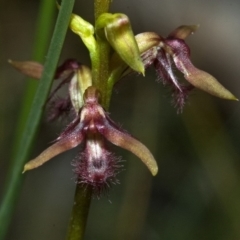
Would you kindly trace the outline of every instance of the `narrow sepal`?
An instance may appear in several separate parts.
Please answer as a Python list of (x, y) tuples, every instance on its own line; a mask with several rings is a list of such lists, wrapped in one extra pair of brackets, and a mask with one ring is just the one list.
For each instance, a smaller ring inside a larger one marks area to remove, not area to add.
[(213, 76), (206, 72), (201, 70), (194, 67), (192, 67), (188, 73), (184, 75), (185, 79), (189, 81), (192, 85), (217, 97), (229, 100), (234, 100), (238, 101), (238, 100), (233, 94), (217, 81), (217, 79), (213, 77)]
[(29, 170), (31, 170), (40, 166), (51, 159), (52, 158), (61, 153), (71, 149), (79, 145), (82, 141), (84, 137), (82, 133), (78, 130), (75, 130), (63, 138), (62, 138), (58, 141), (42, 152), (39, 156), (25, 164), (24, 168), (23, 173)]
[(111, 122), (106, 120), (103, 128), (101, 125), (98, 129), (98, 130), (105, 138), (113, 144), (127, 150), (131, 152), (135, 155), (142, 160), (142, 161), (148, 168), (154, 177), (157, 174), (158, 170), (157, 162), (156, 161), (151, 153), (146, 146), (128, 134), (124, 132), (119, 130), (111, 124)]
[(219, 83), (216, 78), (215, 78), (211, 75), (210, 74), (195, 67), (192, 63), (190, 59), (190, 51), (187, 45), (183, 40), (179, 39), (170, 39), (165, 41), (170, 48), (171, 53), (173, 57), (174, 62), (178, 70), (182, 72), (184, 75), (185, 79), (189, 82), (194, 86), (215, 96), (226, 99), (231, 100), (238, 100), (233, 94)]
[(168, 35), (168, 38), (173, 38), (184, 39), (195, 32), (199, 27), (201, 25), (182, 25), (177, 28), (172, 32)]
[(33, 61), (16, 61), (8, 60), (9, 63), (16, 69), (25, 75), (29, 77), (35, 78), (36, 79), (40, 79), (42, 75), (43, 69), (43, 65), (37, 62)]

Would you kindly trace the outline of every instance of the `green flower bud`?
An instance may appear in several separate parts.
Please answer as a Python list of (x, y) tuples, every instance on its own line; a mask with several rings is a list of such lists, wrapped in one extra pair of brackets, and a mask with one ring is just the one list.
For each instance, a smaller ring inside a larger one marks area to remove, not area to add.
[(144, 66), (142, 62), (139, 50), (138, 45), (134, 36), (129, 19), (126, 15), (120, 13), (112, 14), (108, 13), (104, 13), (97, 19), (96, 26), (96, 32), (99, 37), (103, 38), (103, 31), (104, 29), (105, 36), (108, 41), (113, 48), (118, 54), (124, 62), (128, 65), (134, 70), (143, 74), (144, 74)]
[(72, 14), (71, 16), (70, 25), (70, 29), (75, 33), (80, 36), (80, 37), (85, 45), (88, 49), (90, 53), (91, 55), (91, 53), (96, 51), (96, 41), (94, 37), (94, 28), (90, 23), (86, 21), (78, 15)]

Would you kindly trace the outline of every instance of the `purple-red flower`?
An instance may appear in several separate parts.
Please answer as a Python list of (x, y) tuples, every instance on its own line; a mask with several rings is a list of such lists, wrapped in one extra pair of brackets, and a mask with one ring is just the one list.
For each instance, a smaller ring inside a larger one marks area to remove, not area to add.
[[(225, 88), (210, 74), (195, 67), (191, 61), (190, 56), (190, 49), (184, 40), (186, 37), (195, 32), (198, 26), (195, 25), (191, 26), (180, 26), (172, 32), (165, 38), (154, 33), (150, 32), (142, 33), (136, 36), (136, 39), (139, 46), (141, 55), (145, 68), (154, 65), (159, 79), (165, 85), (171, 86), (174, 100), (174, 104), (178, 109), (179, 112), (181, 112), (188, 96), (189, 91), (195, 87), (221, 98), (232, 100), (238, 100), (232, 93)], [(188, 83), (184, 83), (179, 82), (174, 72), (174, 68), (178, 69), (184, 76)]]
[(56, 142), (44, 151), (37, 157), (29, 162), (24, 167), (24, 172), (38, 167), (60, 153), (76, 147), (81, 144), (85, 147), (79, 158), (74, 162), (75, 170), (74, 170), (77, 175), (77, 180), (79, 183), (91, 185), (98, 193), (110, 183), (115, 181), (115, 177), (119, 169), (118, 160), (108, 149), (107, 145), (107, 141), (115, 145), (130, 151), (142, 160), (149, 169), (153, 175), (156, 175), (158, 170), (157, 164), (154, 158), (148, 149), (143, 144), (121, 129), (113, 122), (99, 103), (100, 99), (100, 93), (95, 87), (91, 86), (86, 89), (83, 97), (84, 103), (75, 118), (56, 140)]

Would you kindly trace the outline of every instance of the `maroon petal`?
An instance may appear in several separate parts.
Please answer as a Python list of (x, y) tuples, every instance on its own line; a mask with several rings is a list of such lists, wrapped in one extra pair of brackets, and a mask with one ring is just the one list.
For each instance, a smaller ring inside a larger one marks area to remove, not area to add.
[(73, 72), (78, 69), (81, 64), (75, 59), (69, 59), (65, 60), (62, 64), (62, 65), (59, 66), (56, 71), (54, 79), (55, 77), (56, 81), (57, 79), (62, 78), (65, 76), (69, 74), (69, 72)]
[(67, 60), (63, 62), (63, 64), (58, 67), (55, 74), (54, 79), (55, 80), (60, 82), (56, 88), (51, 93), (49, 96), (48, 101), (55, 95), (57, 91), (63, 87), (63, 85), (64, 85), (70, 82), (74, 74), (79, 68), (81, 65), (77, 60), (73, 59), (67, 59)]
[(48, 121), (53, 121), (59, 118), (63, 115), (67, 116), (69, 113), (72, 107), (70, 98), (69, 96), (66, 98), (61, 98), (57, 97), (57, 98), (51, 101), (50, 102), (49, 106)]
[(157, 58), (155, 62), (155, 66), (156, 70), (164, 85), (166, 84), (170, 84), (171, 85), (176, 89), (177, 89), (181, 92), (182, 91), (179, 83), (173, 72), (172, 68), (171, 64), (172, 65), (170, 57), (170, 54), (165, 52), (163, 49), (159, 49), (157, 56)]
[(57, 91), (63, 87), (63, 85), (67, 84), (68, 83), (69, 83), (72, 78), (74, 74), (74, 72), (69, 70), (70, 71), (65, 72), (64, 77), (63, 75), (60, 79), (56, 79), (56, 80), (60, 80), (60, 82), (57, 87), (53, 90), (49, 96), (47, 101), (50, 101), (54, 95), (55, 95)]

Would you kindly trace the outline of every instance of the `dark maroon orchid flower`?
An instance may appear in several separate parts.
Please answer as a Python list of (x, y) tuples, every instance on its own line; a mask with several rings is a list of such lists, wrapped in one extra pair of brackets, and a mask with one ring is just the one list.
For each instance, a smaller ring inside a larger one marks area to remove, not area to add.
[(85, 148), (80, 158), (74, 164), (78, 179), (77, 182), (90, 185), (98, 192), (110, 182), (114, 182), (115, 176), (119, 168), (116, 158), (107, 148), (106, 142), (108, 141), (115, 145), (123, 148), (131, 152), (141, 159), (151, 172), (155, 176), (158, 170), (157, 164), (154, 158), (148, 149), (144, 145), (127, 133), (119, 128), (109, 117), (108, 115), (99, 103), (100, 98), (100, 94), (98, 90), (92, 86), (87, 88), (84, 94), (84, 103), (76, 117), (57, 139), (56, 142), (44, 151), (37, 157), (29, 162), (24, 167), (24, 172), (38, 167), (60, 153), (76, 147), (82, 143)]
[[(189, 91), (196, 87), (218, 97), (231, 100), (238, 100), (234, 95), (225, 88), (210, 74), (195, 67), (191, 61), (190, 56), (190, 49), (184, 40), (186, 37), (195, 32), (198, 27), (196, 24), (192, 26), (181, 26), (176, 29), (165, 38), (154, 33), (150, 32), (142, 33), (136, 36), (137, 41), (145, 68), (154, 65), (159, 79), (163, 84), (171, 86), (174, 100), (174, 104), (178, 109), (179, 112), (181, 112), (188, 96)], [(184, 84), (179, 82), (174, 72), (175, 68), (184, 74), (184, 78), (189, 82)], [(124, 76), (128, 71), (125, 71), (123, 75)]]

